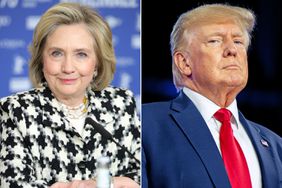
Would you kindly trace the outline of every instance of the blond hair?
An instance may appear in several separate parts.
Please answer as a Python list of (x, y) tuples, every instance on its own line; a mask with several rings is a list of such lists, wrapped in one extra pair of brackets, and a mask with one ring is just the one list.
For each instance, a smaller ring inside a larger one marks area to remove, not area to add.
[[(176, 51), (183, 50), (187, 43), (187, 34), (193, 30), (196, 26), (214, 23), (223, 23), (232, 21), (240, 27), (241, 27), (247, 38), (247, 46), (249, 46), (251, 38), (251, 34), (253, 30), (255, 23), (255, 16), (252, 11), (245, 8), (223, 4), (206, 4), (186, 12), (181, 15), (178, 19), (174, 26), (170, 36), (171, 55), (173, 56)], [(182, 87), (182, 76), (175, 64), (176, 63), (172, 63), (173, 80), (174, 84), (178, 89)]]
[(32, 45), (31, 43), (30, 48), (31, 58), (29, 66), (29, 75), (34, 87), (39, 87), (42, 83), (46, 81), (42, 70), (43, 68), (43, 52), (45, 45), (47, 37), (53, 32), (61, 25), (68, 25), (80, 23), (84, 23), (87, 29), (90, 33), (93, 38), (94, 44), (94, 50), (96, 54), (98, 62), (97, 65), (97, 76), (93, 79), (91, 83), (91, 87), (95, 90), (101, 90), (108, 86), (112, 80), (115, 71), (116, 65), (116, 60), (113, 47), (112, 40), (112, 33), (110, 28), (106, 21), (95, 11), (90, 8), (89, 7), (74, 3), (59, 3), (46, 11), (41, 18), (34, 31)]

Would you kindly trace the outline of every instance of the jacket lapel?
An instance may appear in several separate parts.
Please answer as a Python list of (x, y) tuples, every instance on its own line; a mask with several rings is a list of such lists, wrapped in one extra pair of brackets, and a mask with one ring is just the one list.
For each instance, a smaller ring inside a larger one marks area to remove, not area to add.
[(109, 98), (109, 94), (107, 97), (105, 93), (106, 92), (108, 92), (106, 87), (105, 89), (101, 91), (97, 91), (89, 90), (88, 95), (89, 102), (90, 104), (88, 108), (88, 116), (101, 125), (104, 126), (109, 123), (114, 121), (115, 119), (115, 114), (117, 114), (117, 112), (115, 113), (110, 113), (111, 110), (113, 110), (113, 106), (111, 103), (111, 98)]
[[(112, 103), (113, 103), (110, 93), (107, 88), (103, 89), (105, 90), (99, 91), (88, 90), (88, 97), (90, 105), (89, 104), (87, 117), (89, 117), (93, 120), (98, 124), (100, 125), (109, 132), (112, 133), (116, 122), (117, 116), (119, 112), (117, 112)], [(87, 127), (91, 127), (93, 128), (91, 124), (86, 124), (83, 126)]]
[(207, 171), (210, 176), (214, 186), (219, 188), (222, 187), (226, 188), (231, 187), (223, 164), (222, 159), (215, 142), (204, 120), (201, 116), (199, 112), (194, 105), (186, 95), (182, 91), (179, 96), (172, 102), (171, 109), (172, 109), (171, 114), (176, 121), (178, 126), (183, 132), (186, 137), (193, 146), (196, 152), (201, 159)]
[(265, 136), (263, 134), (258, 127), (251, 126), (250, 124), (244, 117), (241, 113), (239, 113), (240, 121), (246, 129), (247, 133), (249, 136), (256, 151), (259, 160), (261, 171), (263, 187), (270, 187), (274, 188), (278, 186), (279, 184), (278, 173), (277, 168), (274, 162), (274, 158), (271, 143), (269, 139)]
[(42, 123), (44, 126), (48, 126), (54, 129), (67, 131), (74, 132), (72, 128), (69, 125), (70, 122), (68, 121), (60, 107), (57, 102), (51, 91), (46, 84), (42, 87), (37, 89), (39, 100), (40, 106), (42, 110)]

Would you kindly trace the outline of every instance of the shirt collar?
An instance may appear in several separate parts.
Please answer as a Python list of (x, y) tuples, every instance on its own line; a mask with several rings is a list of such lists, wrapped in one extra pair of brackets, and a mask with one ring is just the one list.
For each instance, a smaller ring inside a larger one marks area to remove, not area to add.
[[(210, 121), (211, 118), (213, 118), (214, 113), (220, 109), (221, 107), (217, 105), (213, 102), (204, 96), (186, 87), (184, 87), (183, 90), (184, 94), (190, 98), (193, 103), (199, 111), (202, 116), (206, 122)], [(228, 107), (225, 107), (229, 110), (230, 110), (236, 122), (236, 125), (240, 124), (239, 123), (239, 118), (237, 104), (236, 98)]]

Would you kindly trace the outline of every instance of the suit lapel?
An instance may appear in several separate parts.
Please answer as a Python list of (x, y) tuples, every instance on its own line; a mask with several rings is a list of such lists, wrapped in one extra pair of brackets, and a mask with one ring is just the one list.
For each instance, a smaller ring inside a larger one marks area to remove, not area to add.
[(277, 168), (274, 162), (274, 158), (271, 143), (270, 145), (270, 140), (265, 136), (263, 134), (258, 127), (251, 126), (249, 122), (245, 119), (241, 113), (239, 113), (240, 121), (242, 123), (248, 134), (256, 151), (259, 160), (261, 171), (263, 187), (271, 187), (275, 188), (279, 183)]
[(177, 124), (191, 144), (201, 159), (211, 179), (216, 187), (223, 187), (227, 188), (230, 187), (229, 181), (223, 164), (222, 159), (215, 142), (204, 120), (201, 116), (199, 112), (194, 105), (182, 91), (179, 96), (173, 101), (171, 107), (172, 111), (171, 114), (177, 123)]
[(100, 91), (95, 91), (95, 92), (91, 90), (88, 91), (88, 97), (90, 105), (89, 104), (88, 111), (88, 116), (101, 125), (105, 127), (108, 123), (112, 122), (117, 118), (115, 117), (117, 113), (110, 113), (110, 111), (106, 108), (113, 108), (112, 102), (112, 98), (108, 97), (111, 95), (106, 96), (107, 89), (106, 87), (104, 90)]

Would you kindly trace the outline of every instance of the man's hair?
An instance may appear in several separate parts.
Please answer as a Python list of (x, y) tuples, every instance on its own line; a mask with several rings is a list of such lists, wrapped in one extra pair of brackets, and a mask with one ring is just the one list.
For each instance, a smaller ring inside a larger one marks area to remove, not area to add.
[(74, 3), (59, 3), (49, 9), (44, 13), (36, 27), (33, 35), (33, 39), (32, 43), (29, 48), (31, 54), (31, 58), (29, 66), (29, 75), (34, 87), (39, 87), (41, 83), (46, 81), (44, 77), (43, 70), (43, 52), (47, 38), (51, 34), (61, 25), (68, 25), (84, 23), (87, 29), (92, 37), (94, 42), (93, 47), (98, 60), (97, 67), (97, 75), (93, 79), (91, 83), (91, 87), (95, 90), (101, 90), (108, 86), (112, 80), (115, 71), (116, 65), (116, 60), (113, 47), (112, 40), (112, 33), (110, 28), (106, 21), (95, 11), (88, 7)]
[[(218, 23), (233, 22), (239, 26), (246, 35), (247, 39), (247, 46), (249, 46), (251, 38), (251, 34), (253, 30), (255, 23), (255, 16), (252, 11), (245, 8), (223, 4), (206, 4), (191, 10), (184, 13), (180, 16), (175, 24), (171, 33), (170, 38), (171, 53), (172, 57), (175, 52), (183, 49), (187, 44), (187, 34), (192, 31), (195, 27), (208, 24)], [(178, 89), (183, 87), (182, 82), (182, 76), (175, 64), (176, 63), (172, 63), (172, 67), (173, 77), (174, 84)]]

